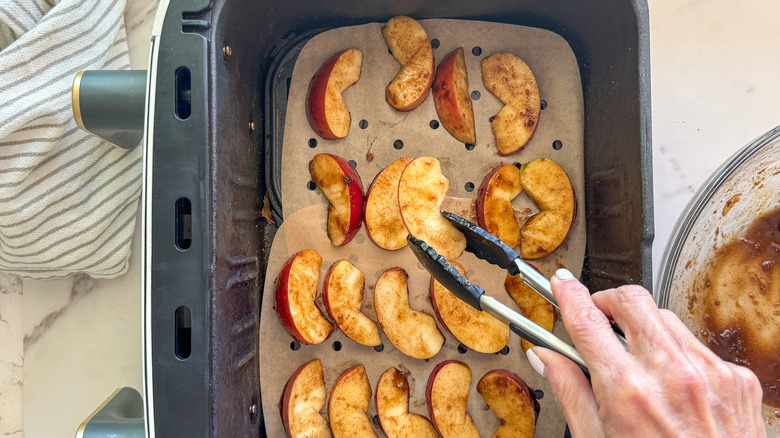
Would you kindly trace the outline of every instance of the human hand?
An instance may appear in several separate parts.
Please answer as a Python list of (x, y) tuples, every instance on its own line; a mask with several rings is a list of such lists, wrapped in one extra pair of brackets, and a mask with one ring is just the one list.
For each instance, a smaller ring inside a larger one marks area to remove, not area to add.
[[(658, 308), (647, 290), (639, 286), (625, 286), (592, 294), (568, 271), (561, 268), (551, 280), (552, 291), (559, 304), (562, 320), (573, 342), (589, 369), (591, 377), (590, 384), (581, 369), (567, 358), (548, 349), (537, 347), (528, 350), (529, 361), (549, 382), (554, 395), (566, 418), (573, 437), (661, 436), (734, 437), (766, 437), (761, 416), (762, 391), (757, 377), (747, 368), (723, 361), (693, 336), (686, 326), (670, 311)], [(610, 327), (610, 320), (616, 322), (627, 336), (628, 350), (624, 350)]]

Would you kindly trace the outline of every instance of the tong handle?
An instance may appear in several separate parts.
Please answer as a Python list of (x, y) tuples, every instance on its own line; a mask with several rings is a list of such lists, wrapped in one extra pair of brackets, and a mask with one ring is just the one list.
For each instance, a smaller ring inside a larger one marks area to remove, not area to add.
[(543, 347), (560, 353), (574, 362), (589, 376), (588, 370), (581, 356), (572, 345), (564, 341), (494, 298), (484, 294), (480, 299), (480, 305), (487, 312), (508, 324), (510, 328), (513, 332), (537, 346)]
[[(554, 297), (551, 290), (551, 285), (549, 280), (518, 257), (509, 268), (512, 275), (519, 275), (523, 281), (553, 305), (557, 310), (559, 307), (557, 301)], [(624, 334), (620, 328), (615, 323), (609, 322), (617, 338), (622, 345), (624, 349), (627, 349), (627, 342)]]

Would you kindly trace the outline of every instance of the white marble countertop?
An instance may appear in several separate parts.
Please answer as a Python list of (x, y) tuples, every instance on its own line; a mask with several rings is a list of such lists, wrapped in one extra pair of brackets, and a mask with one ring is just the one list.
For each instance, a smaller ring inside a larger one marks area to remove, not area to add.
[[(745, 0), (738, 5), (730, 0), (649, 0), (650, 16), (654, 200), (656, 237), (654, 247), (654, 272), (658, 267), (673, 226), (694, 192), (721, 163), (747, 142), (780, 124), (780, 4), (775, 0)], [(117, 387), (131, 386), (141, 390), (141, 301), (138, 238), (136, 234), (129, 273), (115, 280), (95, 280), (85, 277), (45, 282), (21, 281), (9, 275), (0, 275), (0, 322), (23, 332), (24, 354), (0, 364), (0, 435), (20, 437), (21, 409), (6, 402), (23, 390), (23, 424), (27, 437), (72, 437), (79, 423)], [(156, 0), (129, 0), (126, 17), (133, 68), (146, 68), (148, 39)], [(14, 338), (0, 334), (2, 348), (20, 346), (22, 335)], [(2, 318), (21, 305), (21, 318)]]

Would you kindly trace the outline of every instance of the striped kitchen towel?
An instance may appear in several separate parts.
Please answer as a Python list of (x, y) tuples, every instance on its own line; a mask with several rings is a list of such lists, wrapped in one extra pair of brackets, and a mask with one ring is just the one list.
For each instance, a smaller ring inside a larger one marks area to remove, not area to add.
[(60, 277), (82, 272), (97, 278), (112, 278), (127, 271), (142, 181), (142, 152), (140, 147), (130, 150), (121, 149), (80, 130), (73, 119), (71, 104), (71, 86), (75, 74), (80, 70), (129, 69), (129, 61), (123, 14), (126, 0), (11, 0), (0, 0), (0, 20), (17, 38), (0, 51), (0, 269), (37, 279)]

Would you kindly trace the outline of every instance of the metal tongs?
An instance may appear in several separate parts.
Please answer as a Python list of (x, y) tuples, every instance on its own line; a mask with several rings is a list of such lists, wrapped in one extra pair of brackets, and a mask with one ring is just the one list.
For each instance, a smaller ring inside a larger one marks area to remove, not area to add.
[[(416, 256), (426, 269), (436, 280), (460, 299), (480, 311), (486, 311), (509, 325), (512, 331), (533, 344), (553, 350), (572, 360), (588, 374), (588, 370), (581, 356), (572, 345), (559, 338), (496, 299), (485, 294), (485, 290), (472, 284), (464, 277), (446, 259), (423, 241), (409, 234), (407, 239)], [(504, 269), (513, 275), (519, 275), (522, 280), (558, 309), (558, 304), (551, 291), (550, 281), (522, 260), (515, 251), (499, 239), (473, 223), (452, 213), (441, 211), (442, 215), (465, 235), (467, 242), (466, 250), (474, 254), (479, 258)], [(618, 327), (613, 324), (616, 335), (625, 348), (626, 341)]]

